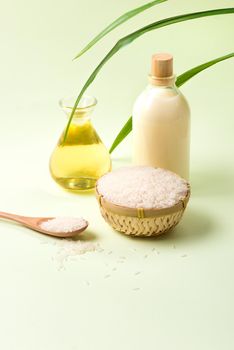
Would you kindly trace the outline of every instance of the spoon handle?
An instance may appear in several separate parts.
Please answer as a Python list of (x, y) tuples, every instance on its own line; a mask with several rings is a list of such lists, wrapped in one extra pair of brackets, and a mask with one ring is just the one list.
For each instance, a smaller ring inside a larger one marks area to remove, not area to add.
[(21, 223), (25, 224), (26, 222), (27, 224), (28, 218), (26, 217), (14, 214), (4, 212), (0, 212), (0, 218), (3, 218), (15, 221)]

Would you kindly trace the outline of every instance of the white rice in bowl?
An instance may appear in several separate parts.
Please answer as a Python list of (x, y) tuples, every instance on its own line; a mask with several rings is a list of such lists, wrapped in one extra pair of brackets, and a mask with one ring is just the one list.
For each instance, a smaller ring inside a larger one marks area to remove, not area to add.
[(97, 192), (107, 201), (114, 204), (130, 208), (159, 209), (171, 207), (187, 196), (189, 188), (188, 182), (179, 176), (165, 169), (141, 166), (132, 166), (120, 168), (101, 177), (97, 183)]

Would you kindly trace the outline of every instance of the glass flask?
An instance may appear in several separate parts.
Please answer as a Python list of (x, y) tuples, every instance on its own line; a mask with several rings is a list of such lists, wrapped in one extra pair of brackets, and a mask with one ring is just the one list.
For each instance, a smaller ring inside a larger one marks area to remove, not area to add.
[[(92, 113), (98, 101), (94, 97), (85, 95), (81, 100), (75, 112), (65, 140), (64, 139), (64, 131), (61, 136), (56, 147), (53, 152), (50, 159), (50, 171), (53, 178), (56, 182), (64, 188), (70, 190), (85, 190), (93, 188), (98, 178), (111, 170), (111, 159), (108, 151), (95, 130), (90, 119)], [(60, 99), (60, 106), (68, 117), (70, 116), (75, 100), (71, 98)]]

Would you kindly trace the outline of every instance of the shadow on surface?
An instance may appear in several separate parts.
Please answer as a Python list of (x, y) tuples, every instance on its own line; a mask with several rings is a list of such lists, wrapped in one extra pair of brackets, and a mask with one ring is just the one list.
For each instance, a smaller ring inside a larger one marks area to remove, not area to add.
[(213, 220), (204, 213), (204, 212), (188, 208), (185, 213), (180, 223), (175, 228), (170, 230), (164, 234), (158, 236), (152, 237), (131, 237), (134, 239), (151, 242), (159, 242), (163, 244), (165, 241), (165, 244), (170, 243), (175, 243), (200, 240), (204, 239), (211, 233), (213, 228), (215, 224)]
[(88, 228), (81, 234), (76, 235), (78, 236), (73, 237), (73, 240), (76, 241), (85, 241), (83, 242), (88, 241), (86, 242), (90, 241), (94, 241), (97, 240), (98, 237), (97, 236), (93, 231)]
[(215, 225), (214, 221), (202, 211), (195, 210), (188, 208), (183, 217), (181, 222), (173, 229), (169, 231), (164, 235), (157, 237), (161, 241), (171, 241), (175, 242), (186, 241), (194, 241), (204, 239), (210, 234), (211, 234), (213, 229)]
[(203, 171), (192, 173), (191, 179), (192, 195), (205, 197), (210, 196), (234, 196), (234, 171), (231, 169), (228, 170), (221, 167), (219, 169), (215, 169), (207, 171), (201, 172)]

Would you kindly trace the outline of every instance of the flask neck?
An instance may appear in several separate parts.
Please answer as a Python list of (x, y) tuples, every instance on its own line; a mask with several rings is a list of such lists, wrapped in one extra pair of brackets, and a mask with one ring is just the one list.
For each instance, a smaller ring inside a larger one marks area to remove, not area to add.
[[(80, 101), (77, 107), (74, 112), (73, 117), (72, 123), (79, 124), (84, 122), (91, 119), (90, 118), (91, 116), (97, 103), (97, 102), (96, 98), (92, 96), (84, 95)], [(65, 98), (61, 99), (59, 104), (67, 116), (70, 117), (71, 114), (73, 110), (73, 107), (75, 103), (76, 99), (72, 97), (70, 98)]]
[(175, 79), (176, 79), (175, 75), (170, 76), (166, 77), (160, 77), (154, 76), (150, 74), (149, 73), (148, 79), (150, 84), (154, 86), (163, 87), (175, 87)]
[[(93, 110), (91, 111), (81, 111), (81, 109), (77, 109), (74, 113), (72, 121), (73, 124), (82, 124), (88, 121), (90, 121)], [(72, 112), (67, 112), (66, 114), (68, 118), (70, 117), (71, 113)]]

